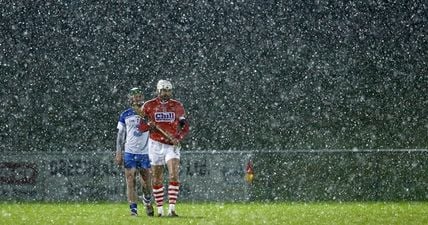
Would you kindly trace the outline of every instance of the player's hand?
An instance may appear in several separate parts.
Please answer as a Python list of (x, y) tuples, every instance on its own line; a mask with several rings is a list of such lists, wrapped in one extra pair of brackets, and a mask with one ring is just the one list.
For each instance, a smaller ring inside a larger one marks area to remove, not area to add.
[(156, 129), (156, 124), (153, 122), (149, 120), (147, 123), (147, 124), (150, 128), (152, 130)]
[(123, 164), (123, 160), (122, 153), (120, 152), (116, 152), (115, 159), (115, 161), (116, 165), (121, 166)]
[(173, 144), (173, 145), (178, 146), (180, 146), (180, 141), (178, 139), (174, 138), (171, 139), (173, 140), (171, 140)]
[(177, 134), (178, 135), (174, 135), (174, 137), (169, 138), (172, 140), (170, 140), (173, 144), (174, 145), (179, 147), (180, 146), (180, 142), (182, 138), (181, 136)]

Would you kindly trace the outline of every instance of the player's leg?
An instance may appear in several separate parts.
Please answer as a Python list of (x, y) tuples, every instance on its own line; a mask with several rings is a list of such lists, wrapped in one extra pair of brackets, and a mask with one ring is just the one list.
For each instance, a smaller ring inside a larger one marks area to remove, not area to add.
[(163, 165), (152, 165), (153, 179), (153, 196), (154, 196), (158, 212), (158, 216), (163, 216), (163, 207), (164, 195), (163, 176)]
[(134, 168), (130, 169), (125, 169), (125, 174), (127, 186), (127, 195), (129, 206), (131, 211), (131, 215), (135, 216), (138, 214), (137, 209), (137, 194), (135, 190), (136, 183), (135, 179), (136, 169)]
[(127, 187), (127, 196), (130, 209), (131, 213), (132, 216), (136, 216), (138, 214), (137, 209), (137, 202), (136, 183), (135, 174), (136, 176), (136, 163), (134, 159), (133, 154), (127, 153), (125, 153), (124, 161), (125, 171), (125, 176)]
[(178, 216), (176, 213), (176, 203), (178, 198), (179, 192), (180, 183), (179, 176), (180, 154), (180, 150), (178, 147), (174, 146), (167, 146), (168, 149), (166, 154), (166, 158), (169, 176), (168, 195), (169, 203), (168, 216), (170, 216), (174, 217)]
[(162, 143), (156, 142), (149, 138), (149, 157), (151, 161), (152, 175), (153, 195), (155, 199), (155, 204), (156, 202), (158, 216), (163, 216), (163, 205), (164, 197), (163, 174), (163, 169), (165, 162), (165, 155), (162, 147)]
[(140, 178), (141, 185), (143, 194), (142, 199), (144, 206), (145, 204), (146, 210), (146, 214), (149, 216), (153, 216), (154, 212), (153, 207), (151, 203), (152, 195), (152, 175), (150, 162), (149, 157), (147, 154), (143, 154), (142, 156), (141, 154), (141, 159), (140, 163), (138, 167)]

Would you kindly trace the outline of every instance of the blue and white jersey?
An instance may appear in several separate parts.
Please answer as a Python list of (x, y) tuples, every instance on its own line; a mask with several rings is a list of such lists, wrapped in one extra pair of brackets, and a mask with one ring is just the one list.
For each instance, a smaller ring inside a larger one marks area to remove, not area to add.
[(141, 117), (135, 112), (133, 108), (129, 108), (121, 113), (119, 119), (117, 127), (118, 131), (125, 130), (126, 135), (125, 140), (125, 144), (124, 146), (125, 152), (136, 154), (148, 154), (148, 147), (149, 131), (141, 132), (138, 128), (140, 123)]

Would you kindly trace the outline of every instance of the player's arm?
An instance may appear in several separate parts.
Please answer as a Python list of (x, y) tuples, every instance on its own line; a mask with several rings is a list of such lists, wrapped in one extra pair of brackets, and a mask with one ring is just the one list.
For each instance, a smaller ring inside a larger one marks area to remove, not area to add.
[[(148, 126), (150, 131), (156, 130), (156, 125), (153, 121), (152, 117), (150, 116), (152, 115), (151, 110), (150, 104), (147, 102), (146, 102), (141, 106), (140, 110), (144, 116), (142, 118), (144, 123)], [(139, 125), (141, 126), (139, 128), (141, 132), (144, 128), (145, 130), (145, 125)]]
[(180, 141), (184, 139), (189, 132), (190, 130), (190, 126), (188, 120), (184, 117), (180, 117), (176, 135), (175, 136), (176, 139)]
[(179, 120), (176, 134), (173, 136), (179, 141), (180, 141), (184, 139), (189, 132), (190, 130), (190, 125), (188, 121), (185, 116), (185, 114), (184, 107), (180, 107), (180, 109), (178, 112), (181, 116), (180, 115)]
[(151, 128), (147, 117), (142, 117), (138, 126), (138, 130), (141, 132), (146, 132), (150, 130)]
[(116, 143), (116, 150), (115, 161), (117, 165), (122, 165), (123, 161), (124, 143), (125, 145), (126, 134), (125, 130), (123, 127), (118, 129)]

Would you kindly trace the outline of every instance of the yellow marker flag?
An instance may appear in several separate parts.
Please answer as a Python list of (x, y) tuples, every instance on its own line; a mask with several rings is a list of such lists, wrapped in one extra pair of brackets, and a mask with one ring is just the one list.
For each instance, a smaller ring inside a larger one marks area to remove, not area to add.
[(254, 179), (254, 172), (252, 160), (249, 160), (246, 166), (246, 170), (245, 179), (248, 184), (252, 184)]

